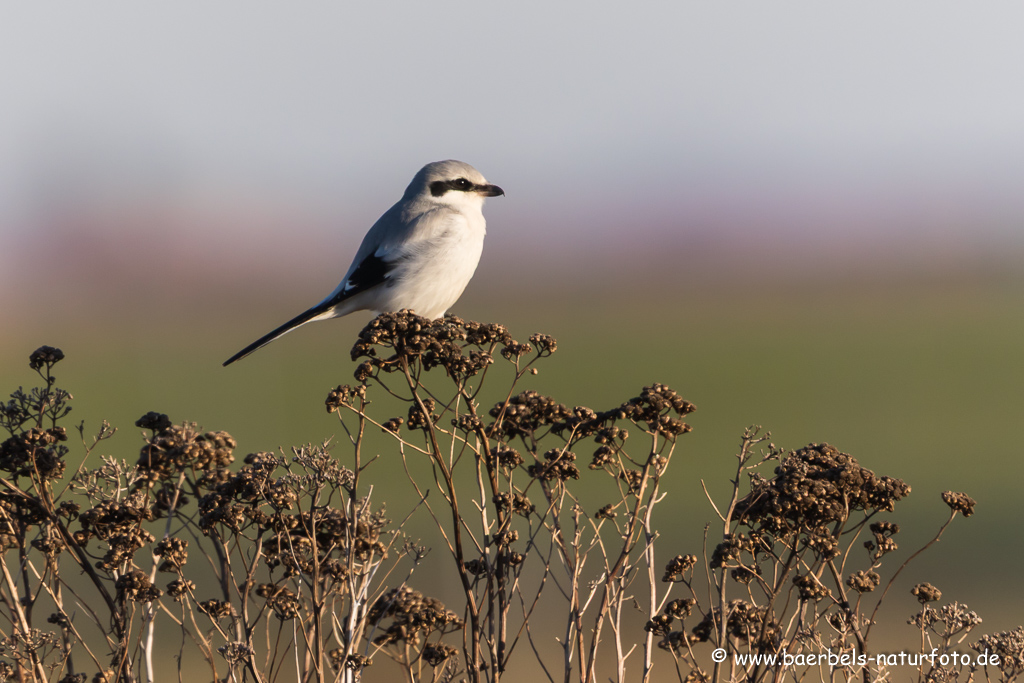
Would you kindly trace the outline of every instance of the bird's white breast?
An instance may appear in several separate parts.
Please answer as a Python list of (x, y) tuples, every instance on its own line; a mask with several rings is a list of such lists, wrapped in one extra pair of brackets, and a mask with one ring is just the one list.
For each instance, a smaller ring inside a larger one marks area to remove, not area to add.
[(381, 288), (380, 299), (373, 308), (380, 310), (396, 310), (408, 308), (425, 317), (437, 318), (443, 315), (459, 298), (474, 274), (482, 252), (485, 229), (485, 221), (481, 212), (460, 212), (444, 211), (429, 220), (429, 237), (417, 240), (399, 266), (387, 285)]

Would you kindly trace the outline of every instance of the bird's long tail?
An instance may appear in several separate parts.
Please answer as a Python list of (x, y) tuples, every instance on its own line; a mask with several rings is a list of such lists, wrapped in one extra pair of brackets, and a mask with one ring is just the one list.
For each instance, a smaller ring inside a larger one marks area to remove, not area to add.
[(325, 307), (321, 304), (306, 311), (285, 323), (244, 348), (222, 364), (226, 366), (245, 357), (260, 348), (289, 332), (307, 323), (320, 318), (325, 312), (329, 311), (331, 307)]

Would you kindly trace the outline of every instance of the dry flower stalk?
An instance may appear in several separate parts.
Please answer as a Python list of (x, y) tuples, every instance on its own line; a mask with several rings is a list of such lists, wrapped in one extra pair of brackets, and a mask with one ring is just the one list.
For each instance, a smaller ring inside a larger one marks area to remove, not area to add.
[[(827, 443), (784, 452), (756, 427), (743, 433), (728, 500), (709, 500), (722, 527), (694, 554), (659, 548), (656, 509), (669, 492), (667, 473), (694, 406), (665, 385), (655, 384), (607, 411), (569, 406), (520, 386), (558, 346), (545, 334), (518, 343), (505, 328), (448, 317), (431, 321), (403, 312), (381, 315), (365, 327), (352, 351), (357, 384), (337, 386), (325, 400), (346, 434), (349, 453), (339, 463), (327, 443), (294, 448), (290, 455), (252, 452), (236, 463), (234, 438), (150, 412), (136, 423), (147, 433), (135, 463), (92, 454), (115, 434), (106, 423), (90, 442), (79, 427), (86, 460), (69, 472), (66, 421), (72, 396), (56, 386), (52, 368), (64, 358), (61, 350), (42, 346), (29, 359), (44, 386), (15, 392), (0, 408), (0, 425), (9, 436), (0, 446), (0, 615), (0, 680), (71, 683), (156, 681), (152, 656), (157, 640), (180, 642), (179, 661), (202, 660), (215, 681), (329, 681), (394, 680), (396, 668), (405, 681), (501, 681), (521, 659), (535, 657), (550, 681), (651, 680), (656, 669), (684, 681), (887, 680), (894, 672), (873, 665), (785, 667), (763, 663), (711, 662), (712, 647), (740, 654), (870, 652), (871, 632), (893, 580), (960, 515), (971, 516), (977, 503), (964, 493), (945, 492), (951, 515), (926, 547), (899, 561), (899, 525), (884, 519), (911, 490), (903, 480), (877, 475)], [(429, 553), (369, 500), (375, 461), (364, 456), (368, 432), (387, 434), (421, 502), (416, 509), (432, 519), (460, 598), (448, 605), (415, 589), (414, 571)], [(942, 593), (926, 583), (913, 588), (922, 608), (908, 622), (920, 632), (922, 652), (954, 652), (958, 646), (999, 653), (1001, 664), (982, 669), (921, 663), (920, 680), (972, 681), (979, 676), (1013, 682), (1024, 670), (1022, 629), (966, 640), (982, 621), (960, 603), (937, 605)], [(381, 391), (406, 403), (401, 416), (375, 416), (370, 398)], [(560, 624), (556, 646), (542, 639), (537, 624)], [(413, 459), (429, 462), (429, 476), (413, 464)], [(369, 668), (383, 657), (393, 664)]]

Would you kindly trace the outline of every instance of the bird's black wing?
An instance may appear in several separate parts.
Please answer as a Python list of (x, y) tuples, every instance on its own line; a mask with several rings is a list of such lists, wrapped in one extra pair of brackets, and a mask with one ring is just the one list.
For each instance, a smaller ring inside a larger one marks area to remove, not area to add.
[(333, 295), (265, 335), (240, 351), (222, 364), (226, 366), (246, 356), (295, 328), (308, 322), (353, 296), (386, 282), (396, 263), (386, 261), (374, 253), (364, 259)]
[(316, 307), (322, 311), (337, 305), (349, 298), (384, 283), (393, 271), (397, 261), (386, 261), (374, 252), (363, 259), (334, 295), (330, 297)]

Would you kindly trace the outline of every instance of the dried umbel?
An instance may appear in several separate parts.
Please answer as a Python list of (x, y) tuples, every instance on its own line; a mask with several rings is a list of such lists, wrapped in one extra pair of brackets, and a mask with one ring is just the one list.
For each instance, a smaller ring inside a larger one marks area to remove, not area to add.
[(656, 615), (645, 624), (644, 630), (650, 633), (658, 635), (667, 635), (671, 630), (671, 626), (674, 620), (674, 615), (664, 613)]
[(119, 598), (139, 602), (150, 602), (160, 597), (161, 591), (150, 582), (147, 574), (139, 570), (135, 570), (122, 575), (116, 582), (116, 586)]
[(218, 648), (218, 651), (225, 660), (233, 665), (237, 665), (245, 661), (254, 654), (253, 649), (243, 642), (232, 642)]
[[(775, 477), (768, 479), (752, 474), (750, 493), (738, 503), (736, 513), (739, 520), (759, 533), (781, 539), (793, 533), (806, 533), (821, 540), (830, 534), (829, 525), (845, 522), (853, 511), (892, 511), (895, 503), (910, 493), (910, 487), (901, 480), (885, 476), (879, 477), (869, 470), (860, 466), (854, 458), (826, 444), (813, 444), (785, 456), (775, 471)], [(827, 554), (834, 552), (834, 548), (826, 546), (821, 549)]]
[(691, 431), (690, 425), (669, 415), (670, 411), (681, 417), (691, 413), (697, 408), (664, 384), (655, 384), (644, 388), (639, 396), (622, 405), (620, 409), (625, 418), (637, 423), (646, 423), (648, 429), (669, 437), (673, 437)]
[(463, 628), (463, 623), (455, 613), (447, 609), (440, 601), (407, 587), (401, 587), (387, 592), (376, 600), (368, 615), (371, 623), (379, 624), (385, 619), (391, 618), (391, 623), (383, 634), (373, 641), (380, 646), (401, 641), (414, 641), (433, 632), (443, 633)]
[(154, 434), (163, 432), (169, 430), (172, 426), (172, 422), (166, 414), (159, 413), (154, 411), (150, 411), (145, 414), (135, 422), (135, 426), (152, 431)]
[(141, 473), (152, 481), (165, 481), (176, 479), (180, 472), (187, 468), (200, 471), (221, 470), (229, 466), (234, 460), (233, 451), (237, 444), (229, 434), (223, 431), (199, 433), (194, 424), (168, 425), (169, 420), (164, 414), (148, 413), (136, 422), (136, 426), (147, 426), (155, 431), (141, 451), (138, 466)]
[(433, 412), (436, 405), (434, 400), (429, 398), (423, 401), (423, 409), (417, 404), (411, 405), (408, 413), (407, 428), (410, 430), (427, 429), (435, 423), (438, 417)]
[(37, 476), (44, 481), (62, 478), (65, 471), (64, 458), (69, 450), (61, 443), (68, 440), (64, 427), (52, 427), (48, 429), (34, 428), (13, 436), (0, 443), (0, 472), (8, 473), (12, 478)]
[(502, 512), (506, 512), (510, 511), (521, 516), (528, 517), (535, 511), (535, 507), (524, 494), (518, 493), (506, 493), (502, 492), (493, 496), (493, 501), (497, 510)]
[(741, 566), (730, 570), (730, 575), (733, 580), (744, 585), (749, 585), (759, 576), (760, 568), (759, 564), (752, 567)]
[(745, 534), (731, 534), (715, 547), (709, 566), (714, 569), (731, 566), (741, 561), (744, 553), (752, 555), (755, 549), (755, 541)]
[(52, 366), (64, 359), (64, 354), (62, 350), (58, 348), (47, 346), (41, 346), (30, 355), (30, 361), (29, 365), (32, 370), (39, 370), (48, 366)]
[(664, 575), (662, 579), (663, 582), (679, 582), (684, 580), (687, 573), (696, 565), (697, 559), (695, 555), (678, 555), (666, 564)]
[(846, 583), (849, 587), (860, 593), (865, 593), (874, 591), (879, 585), (881, 580), (879, 574), (870, 570), (861, 570), (852, 574), (847, 578)]
[[(577, 407), (571, 410), (549, 398), (529, 390), (513, 397), (507, 404), (497, 404), (489, 413), (500, 420), (492, 426), (508, 437), (535, 435), (541, 427), (550, 425), (552, 432), (560, 435), (573, 434), (573, 441), (592, 436), (597, 443), (603, 445), (621, 444), (628, 436), (628, 431), (615, 426), (616, 420), (627, 420), (644, 428), (647, 432), (671, 439), (690, 431), (690, 426), (678, 419), (694, 411), (696, 407), (665, 385), (655, 384), (643, 388), (639, 395), (608, 411), (598, 412), (586, 407)], [(613, 462), (607, 456), (610, 452), (599, 449), (595, 456), (594, 469)]]
[(812, 574), (796, 575), (793, 580), (793, 584), (798, 588), (798, 593), (801, 600), (817, 602), (829, 596), (831, 592), (822, 582), (820, 579)]
[(180, 573), (187, 560), (187, 556), (188, 540), (170, 537), (161, 540), (154, 549), (154, 554), (163, 558), (163, 563), (159, 566), (159, 571)]
[(449, 645), (441, 643), (437, 643), (426, 646), (423, 651), (422, 655), (425, 661), (431, 666), (436, 668), (450, 658), (457, 656), (459, 650)]
[[(515, 342), (503, 325), (474, 323), (451, 315), (435, 320), (424, 318), (409, 311), (381, 314), (369, 323), (361, 332), (351, 352), (352, 359), (369, 358), (357, 369), (356, 379), (364, 384), (376, 371), (393, 372), (416, 365), (428, 370), (442, 366), (450, 376), (465, 379), (478, 374), (493, 362), (492, 351), (497, 348), (507, 358), (516, 358), (530, 351), (529, 347)], [(381, 359), (377, 349), (387, 352), (387, 356)]]
[(491, 461), (506, 470), (511, 470), (521, 465), (524, 461), (521, 455), (515, 449), (498, 447), (492, 447), (489, 453), (489, 457)]
[(697, 605), (697, 601), (691, 598), (673, 600), (666, 604), (662, 611), (665, 614), (678, 618), (683, 618), (689, 616)]
[(961, 513), (966, 517), (971, 516), (974, 512), (976, 501), (966, 494), (950, 491), (942, 492), (942, 500), (949, 506), (952, 511)]
[(514, 396), (506, 402), (495, 405), (490, 411), (490, 416), (496, 418), (496, 422), (487, 429), (491, 433), (499, 433), (508, 440), (518, 436), (526, 437), (535, 435), (537, 431), (544, 427), (563, 423), (572, 417), (572, 413), (565, 405), (558, 403), (551, 398), (540, 394), (536, 391), (528, 390)]
[(175, 601), (180, 602), (183, 597), (195, 589), (195, 583), (189, 580), (178, 579), (169, 583), (166, 588), (167, 594), (172, 597)]
[(923, 604), (921, 611), (910, 618), (907, 622), (922, 630), (929, 630), (941, 637), (954, 635), (971, 630), (982, 623), (982, 619), (965, 605), (954, 602), (937, 609), (928, 604)]
[(235, 609), (229, 602), (217, 599), (209, 599), (198, 603), (199, 610), (206, 614), (213, 620), (228, 617), (235, 615)]
[(529, 467), (528, 471), (531, 477), (548, 482), (553, 481), (563, 482), (570, 479), (579, 479), (580, 473), (574, 462), (576, 458), (575, 454), (569, 451), (561, 449), (551, 449), (544, 454), (544, 459)]
[(276, 617), (283, 621), (294, 619), (300, 616), (303, 605), (300, 596), (286, 586), (269, 583), (256, 586), (255, 594), (266, 599), (268, 605), (273, 611)]
[(327, 410), (331, 414), (343, 406), (352, 407), (356, 401), (365, 400), (367, 387), (363, 384), (356, 387), (352, 387), (348, 385), (341, 385), (330, 392), (325, 402)]
[(1024, 625), (1011, 630), (983, 636), (976, 642), (970, 645), (971, 649), (980, 654), (987, 653), (997, 655), (1000, 660), (994, 664), (1004, 676), (1004, 680), (1012, 680), (1017, 676), (1024, 674)]
[[(760, 607), (742, 600), (734, 600), (729, 603), (726, 610), (726, 630), (729, 635), (762, 651), (774, 651), (777, 641), (777, 637), (781, 632), (781, 625), (769, 615), (766, 607)], [(692, 631), (702, 643), (708, 641), (716, 630), (721, 618), (721, 611), (717, 607), (711, 612), (707, 613), (704, 618)]]
[[(673, 652), (677, 656), (686, 654), (691, 646), (700, 641), (699, 637), (688, 633), (684, 631), (671, 631), (657, 644), (660, 649)], [(699, 680), (704, 681), (702, 677), (701, 679), (692, 679), (695, 681)], [(688, 683), (691, 679), (687, 676)]]
[(898, 546), (892, 537), (900, 531), (898, 524), (887, 522), (877, 522), (871, 524), (869, 528), (874, 537), (875, 541), (868, 541), (864, 544), (870, 554), (873, 563), (877, 563), (883, 556), (897, 550)]
[(331, 669), (336, 672), (343, 669), (356, 672), (360, 672), (373, 664), (372, 658), (359, 654), (351, 654), (346, 657), (343, 649), (339, 648), (330, 649), (327, 654)]
[(921, 583), (914, 586), (911, 593), (923, 604), (940, 600), (943, 595), (939, 589), (928, 583)]

